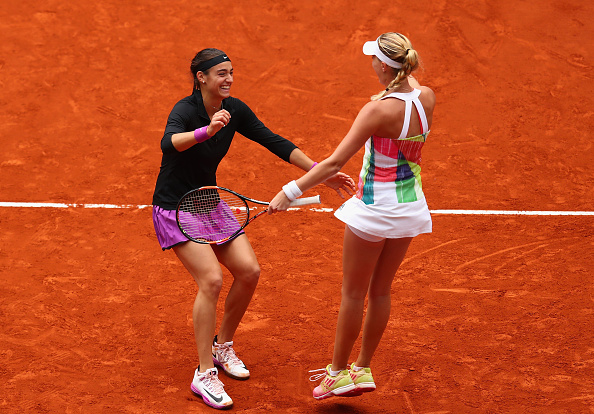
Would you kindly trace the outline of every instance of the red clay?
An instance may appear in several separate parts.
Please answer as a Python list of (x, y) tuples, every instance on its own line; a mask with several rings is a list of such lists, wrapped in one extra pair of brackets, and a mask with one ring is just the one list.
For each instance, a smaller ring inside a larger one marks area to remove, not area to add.
[[(381, 2), (271, 2), (119, 2), (108, 0), (100, 2), (5, 2), (0, 12), (0, 135), (2, 139), (0, 201), (90, 203), (149, 205), (160, 159), (159, 141), (171, 106), (192, 90), (188, 63), (196, 51), (211, 46), (225, 50), (234, 62), (235, 80), (232, 93), (250, 105), (267, 126), (297, 143), (309, 155), (319, 161), (333, 150), (366, 100), (380, 89), (361, 44), (388, 30), (400, 31), (409, 36), (425, 64), (418, 78), (436, 92), (438, 104), (423, 158), (423, 185), (431, 209), (591, 210), (594, 197), (593, 153), (589, 131), (593, 131), (592, 4), (584, 0), (557, 2), (474, 2), (418, 1), (407, 5)], [(241, 382), (222, 377), (239, 413), (594, 413), (594, 292), (591, 279), (594, 268), (594, 217), (434, 215), (434, 233), (416, 238), (393, 285), (393, 315), (372, 366), (378, 390), (360, 397), (314, 401), (307, 371), (329, 363), (340, 296), (342, 224), (330, 214), (304, 210), (257, 219), (247, 230), (262, 267), (260, 286), (235, 338), (237, 351), (253, 373), (249, 381)], [(190, 393), (189, 386), (197, 360), (190, 317), (196, 286), (172, 252), (161, 252), (153, 232), (150, 209), (0, 208), (0, 413), (203, 413), (214, 412)], [(219, 184), (260, 199), (268, 199), (300, 172), (239, 135), (219, 171)], [(316, 188), (327, 208), (337, 208), (342, 201), (325, 187)], [(345, 172), (357, 177), (361, 156), (348, 163)]]

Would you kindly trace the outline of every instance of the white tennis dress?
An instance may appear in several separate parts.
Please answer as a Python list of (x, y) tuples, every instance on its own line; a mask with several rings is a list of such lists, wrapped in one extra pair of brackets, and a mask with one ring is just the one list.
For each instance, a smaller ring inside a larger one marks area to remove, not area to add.
[[(419, 99), (421, 90), (415, 89), (408, 93), (391, 93), (381, 99), (394, 98), (405, 101), (405, 115), (402, 131), (398, 139), (394, 139), (372, 136), (365, 142), (365, 153), (359, 179), (357, 193), (343, 204), (335, 213), (336, 217), (351, 227), (374, 236), (389, 238), (413, 237), (423, 233), (430, 233), (432, 229), (432, 222), (429, 210), (423, 193), (420, 173), (421, 151), (429, 131), (425, 111)], [(413, 137), (407, 137), (412, 111), (412, 105), (415, 105), (421, 125), (421, 134)]]

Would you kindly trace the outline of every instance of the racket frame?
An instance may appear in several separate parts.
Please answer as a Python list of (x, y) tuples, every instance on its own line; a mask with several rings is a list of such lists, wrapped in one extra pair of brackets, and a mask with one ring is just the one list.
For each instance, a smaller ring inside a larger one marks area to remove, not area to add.
[[(233, 239), (244, 230), (247, 225), (261, 215), (267, 212), (267, 208), (250, 218), (250, 209), (247, 203), (248, 201), (252, 203), (261, 205), (268, 206), (268, 202), (256, 200), (238, 193), (225, 187), (217, 186), (204, 186), (197, 189), (190, 190), (181, 197), (176, 208), (176, 220), (178, 227), (184, 236), (185, 236), (191, 241), (202, 244), (223, 244)], [(202, 239), (197, 239), (189, 235), (183, 228), (180, 222), (179, 215), (180, 207), (188, 196), (189, 196), (202, 190), (222, 190), (231, 193), (243, 201), (246, 209), (246, 217), (244, 223), (240, 224), (240, 228), (231, 235), (221, 240), (209, 241)], [(295, 200), (290, 203), (291, 207), (296, 206), (314, 204), (319, 204), (321, 203), (319, 194), (318, 196), (309, 197)]]

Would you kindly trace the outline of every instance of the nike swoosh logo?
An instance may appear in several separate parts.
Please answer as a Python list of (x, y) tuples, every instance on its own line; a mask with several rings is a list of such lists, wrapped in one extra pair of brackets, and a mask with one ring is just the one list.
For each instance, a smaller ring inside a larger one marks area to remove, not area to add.
[(215, 402), (219, 403), (223, 400), (223, 396), (218, 397), (218, 398), (216, 397), (207, 390), (205, 388), (204, 390)]

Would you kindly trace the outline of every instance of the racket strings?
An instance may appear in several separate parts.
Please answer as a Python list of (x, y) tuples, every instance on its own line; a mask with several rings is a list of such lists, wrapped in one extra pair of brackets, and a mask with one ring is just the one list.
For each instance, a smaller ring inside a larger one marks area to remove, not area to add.
[(240, 198), (229, 192), (209, 188), (192, 193), (180, 202), (178, 219), (180, 226), (185, 233), (193, 239), (211, 243), (225, 241), (240, 231), (249, 217), (249, 212), (246, 203)]

